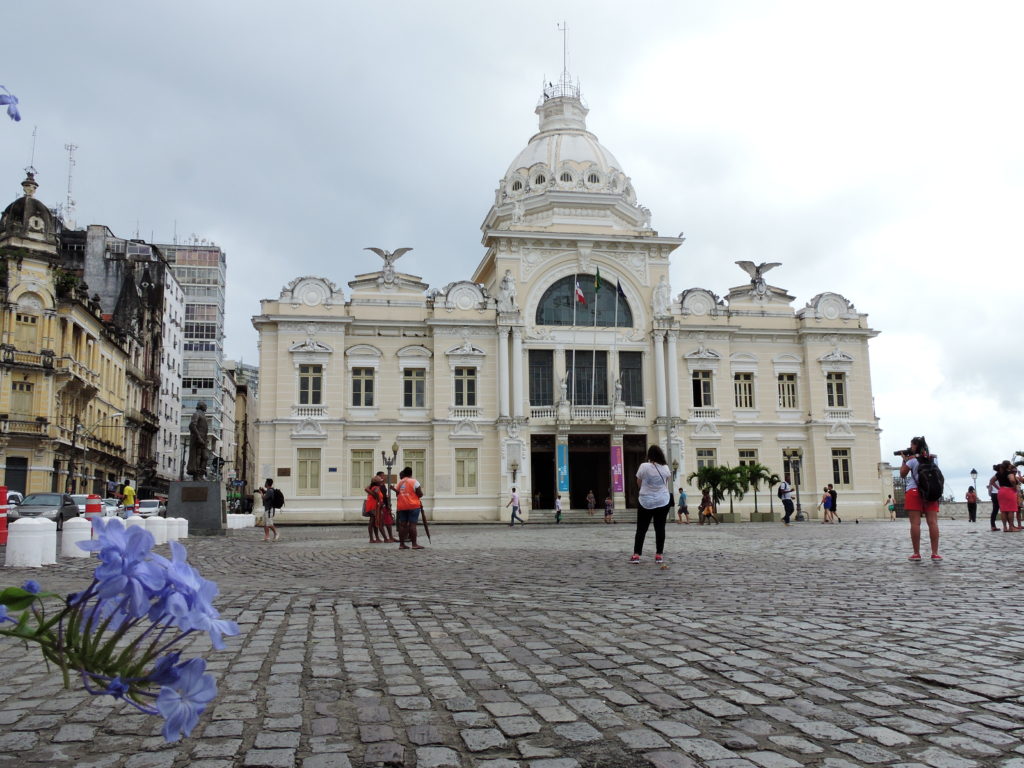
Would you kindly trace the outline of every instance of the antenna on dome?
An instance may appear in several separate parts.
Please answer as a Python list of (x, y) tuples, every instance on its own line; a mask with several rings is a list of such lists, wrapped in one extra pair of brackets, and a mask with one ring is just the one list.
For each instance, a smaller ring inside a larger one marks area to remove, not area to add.
[(71, 228), (74, 228), (73, 216), (75, 207), (75, 202), (72, 196), (72, 186), (73, 170), (76, 164), (74, 153), (79, 146), (69, 143), (64, 145), (68, 153), (67, 193), (64, 214), (65, 220)]
[(560, 77), (558, 86), (551, 95), (556, 96), (567, 96), (580, 98), (580, 92), (578, 83), (574, 85), (570, 76), (568, 69), (568, 50), (567, 37), (568, 27), (567, 22), (564, 21), (556, 25), (558, 29), (563, 35), (563, 69)]
[(562, 73), (564, 79), (568, 71), (567, 64), (567, 22), (564, 21), (556, 25), (563, 34), (563, 68)]
[(36, 148), (37, 126), (33, 126), (32, 141), (29, 165), (25, 168), (26, 174), (35, 174), (36, 170), (34, 167), (34, 157)]

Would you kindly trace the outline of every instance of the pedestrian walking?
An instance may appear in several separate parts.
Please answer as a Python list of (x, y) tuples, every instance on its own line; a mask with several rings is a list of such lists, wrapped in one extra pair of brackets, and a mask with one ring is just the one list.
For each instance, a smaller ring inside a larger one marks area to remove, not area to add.
[(784, 514), (783, 523), (788, 526), (790, 523), (790, 518), (794, 512), (793, 493), (793, 487), (790, 481), (790, 474), (786, 473), (783, 481), (779, 486), (777, 493), (784, 507)]
[(831, 498), (831, 516), (837, 522), (841, 524), (841, 518), (838, 514), (837, 509), (837, 501), (838, 495), (833, 486), (830, 482), (826, 487)]
[(1017, 496), (1017, 489), (1020, 483), (1016, 467), (1007, 460), (993, 466), (994, 474), (993, 478), (998, 488), (998, 502), (1003, 525), (1002, 532), (1014, 532), (1022, 530), (1019, 526), (1015, 525), (1015, 515), (1018, 509)]
[(385, 537), (384, 540), (389, 543), (396, 543), (397, 540), (394, 535), (393, 526), (395, 522), (392, 510), (391, 499), (389, 490), (387, 486), (387, 476), (384, 471), (378, 471), (375, 476), (378, 480), (381, 492), (381, 500), (378, 509), (377, 525), (381, 534)]
[(939, 543), (939, 528), (938, 523), (939, 501), (926, 501), (922, 496), (918, 487), (919, 474), (922, 461), (937, 463), (937, 458), (930, 453), (924, 437), (914, 437), (911, 441), (909, 450), (902, 452), (902, 463), (900, 469), (900, 476), (906, 479), (904, 506), (910, 520), (910, 529), (913, 552), (909, 560), (920, 561), (921, 518), (924, 514), (928, 528), (932, 560), (943, 560), (938, 553)]
[(556, 524), (560, 524), (562, 517), (562, 506), (560, 494), (556, 494), (554, 505), (555, 509), (555, 520)]
[(706, 524), (710, 525), (712, 519), (716, 525), (720, 523), (715, 512), (714, 504), (710, 494), (710, 490), (706, 488), (702, 492), (702, 498), (698, 508), (699, 516), (699, 524), (702, 525)]
[(589, 490), (586, 499), (588, 514), (589, 516), (593, 516), (595, 511), (596, 503), (596, 499), (592, 490)]
[(822, 524), (831, 523), (832, 498), (830, 494), (827, 485), (823, 490), (822, 496), (817, 506), (817, 510), (823, 510), (823, 515)]
[(690, 522), (688, 514), (687, 501), (687, 497), (684, 489), (681, 486), (678, 490), (677, 524), (682, 523), (685, 516), (685, 524), (689, 524)]
[(887, 498), (885, 505), (890, 517), (890, 521), (896, 521), (896, 507), (891, 493)]
[(274, 536), (273, 541), (279, 540), (279, 533), (274, 523), (274, 519), (276, 512), (279, 507), (275, 506), (276, 498), (275, 490), (273, 486), (275, 482), (270, 478), (266, 478), (262, 493), (264, 512), (264, 541), (270, 541), (270, 534), (272, 531)]
[(382, 535), (383, 532), (380, 525), (380, 511), (384, 501), (384, 491), (386, 487), (380, 473), (372, 477), (370, 483), (363, 491), (367, 494), (364, 501), (363, 516), (367, 518), (367, 526), (369, 543), (385, 543), (385, 539)]
[[(417, 541), (417, 526), (422, 507), (423, 490), (420, 484), (412, 475), (412, 467), (405, 467), (399, 474), (399, 482), (396, 488), (398, 519), (399, 549), (424, 549)], [(410, 542), (410, 546), (406, 546), (406, 541)]]
[(987, 489), (992, 503), (992, 507), (990, 519), (990, 526), (992, 532), (997, 532), (1001, 529), (997, 527), (997, 521), (999, 518), (998, 484), (994, 475), (988, 482)]
[(614, 521), (614, 503), (612, 495), (609, 493), (606, 497), (604, 505), (604, 524), (612, 524), (618, 521)]
[(511, 488), (511, 496), (506, 508), (511, 507), (511, 519), (509, 525), (512, 528), (518, 519), (521, 525), (525, 525), (523, 519), (519, 516), (520, 504), (520, 498), (515, 487)]
[(978, 497), (976, 492), (974, 486), (970, 486), (965, 496), (967, 503), (969, 522), (973, 523), (977, 521), (977, 507)]
[(640, 562), (644, 542), (649, 526), (654, 523), (656, 549), (655, 563), (662, 564), (665, 539), (665, 522), (672, 502), (669, 484), (671, 473), (667, 466), (664, 453), (658, 445), (651, 445), (647, 452), (647, 461), (641, 464), (636, 475), (639, 491), (636, 529), (633, 552), (629, 562), (636, 564)]

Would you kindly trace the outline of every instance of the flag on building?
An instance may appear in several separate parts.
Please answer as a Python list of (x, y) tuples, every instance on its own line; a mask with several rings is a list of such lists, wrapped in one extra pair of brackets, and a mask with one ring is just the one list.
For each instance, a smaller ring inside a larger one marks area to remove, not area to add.
[(627, 298), (626, 297), (622, 286), (621, 281), (617, 280), (616, 290), (618, 295), (623, 299)]
[(577, 303), (587, 304), (587, 301), (578, 281), (578, 279), (575, 284), (575, 295)]
[(594, 282), (595, 292), (595, 296), (599, 292), (602, 283), (600, 273), (599, 267), (597, 267)]

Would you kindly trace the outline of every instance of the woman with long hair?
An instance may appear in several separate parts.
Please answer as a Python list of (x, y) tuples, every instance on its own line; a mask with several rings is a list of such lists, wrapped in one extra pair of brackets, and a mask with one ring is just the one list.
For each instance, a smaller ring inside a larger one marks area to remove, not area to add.
[(938, 554), (939, 536), (938, 516), (939, 510), (939, 501), (929, 501), (923, 498), (918, 487), (919, 468), (922, 459), (933, 462), (937, 465), (937, 457), (931, 455), (924, 437), (911, 438), (910, 450), (902, 454), (902, 464), (900, 468), (900, 476), (906, 479), (904, 506), (910, 521), (910, 530), (913, 553), (908, 559), (920, 562), (921, 515), (924, 514), (928, 527), (932, 561), (941, 561), (942, 557)]
[(1022, 529), (1015, 525), (1015, 516), (1017, 512), (1017, 487), (1020, 482), (1016, 468), (1008, 459), (993, 467), (995, 483), (998, 487), (998, 498), (999, 508), (1003, 525), (1003, 532), (1012, 532), (1018, 531)]
[(662, 563), (665, 538), (665, 528), (666, 520), (671, 504), (670, 483), (671, 473), (667, 466), (664, 454), (659, 446), (651, 445), (647, 452), (647, 461), (641, 464), (636, 475), (639, 491), (634, 551), (629, 562), (636, 564), (640, 562), (644, 541), (649, 527), (653, 521), (655, 531), (656, 543), (655, 563)]

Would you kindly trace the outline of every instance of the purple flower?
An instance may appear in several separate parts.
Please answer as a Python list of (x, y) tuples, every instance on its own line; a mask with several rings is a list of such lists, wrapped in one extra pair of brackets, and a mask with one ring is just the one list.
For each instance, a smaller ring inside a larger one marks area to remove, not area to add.
[(220, 619), (220, 614), (211, 602), (218, 592), (216, 583), (202, 578), (186, 559), (187, 555), (185, 547), (173, 540), (170, 544), (172, 558), (168, 565), (166, 576), (168, 586), (173, 586), (173, 593), (165, 590), (150, 610), (150, 618), (155, 621), (161, 616), (170, 614), (172, 624), (184, 631), (195, 630), (208, 632), (213, 646), (219, 650), (224, 648), (222, 637), (237, 635), (240, 630), (235, 622)]
[(16, 621), (8, 616), (8, 610), (6, 605), (0, 603), (0, 624), (7, 622), (16, 623)]
[(10, 118), (15, 121), (20, 121), (21, 117), (17, 105), (19, 102), (17, 98), (7, 90), (4, 86), (0, 85), (0, 90), (4, 91), (4, 94), (0, 94), (0, 105), (7, 105), (7, 113)]
[(195, 658), (177, 666), (178, 678), (172, 684), (162, 687), (156, 703), (156, 708), (165, 721), (162, 733), (166, 741), (173, 742), (184, 736), (190, 735), (206, 706), (216, 695), (216, 685), (212, 676), (204, 674), (205, 668), (205, 659)]
[(148, 676), (143, 680), (157, 685), (166, 686), (170, 686), (178, 680), (179, 672), (176, 666), (180, 658), (180, 652), (172, 652), (160, 658)]
[(33, 594), (38, 594), (41, 590), (41, 585), (34, 580), (27, 580), (22, 587), (26, 592)]
[(124, 697), (130, 690), (130, 685), (119, 676), (118, 676), (111, 679), (106, 688), (102, 693), (106, 695), (110, 695), (119, 699)]
[(120, 519), (110, 519), (103, 527), (96, 527), (97, 539), (77, 544), (84, 550), (98, 552), (100, 563), (93, 574), (98, 583), (96, 591), (100, 601), (106, 603), (106, 613), (118, 609), (125, 602), (124, 611), (130, 618), (139, 618), (147, 613), (152, 598), (160, 594), (166, 583), (166, 559), (151, 553), (155, 542), (151, 533), (139, 527), (133, 527), (126, 530)]

